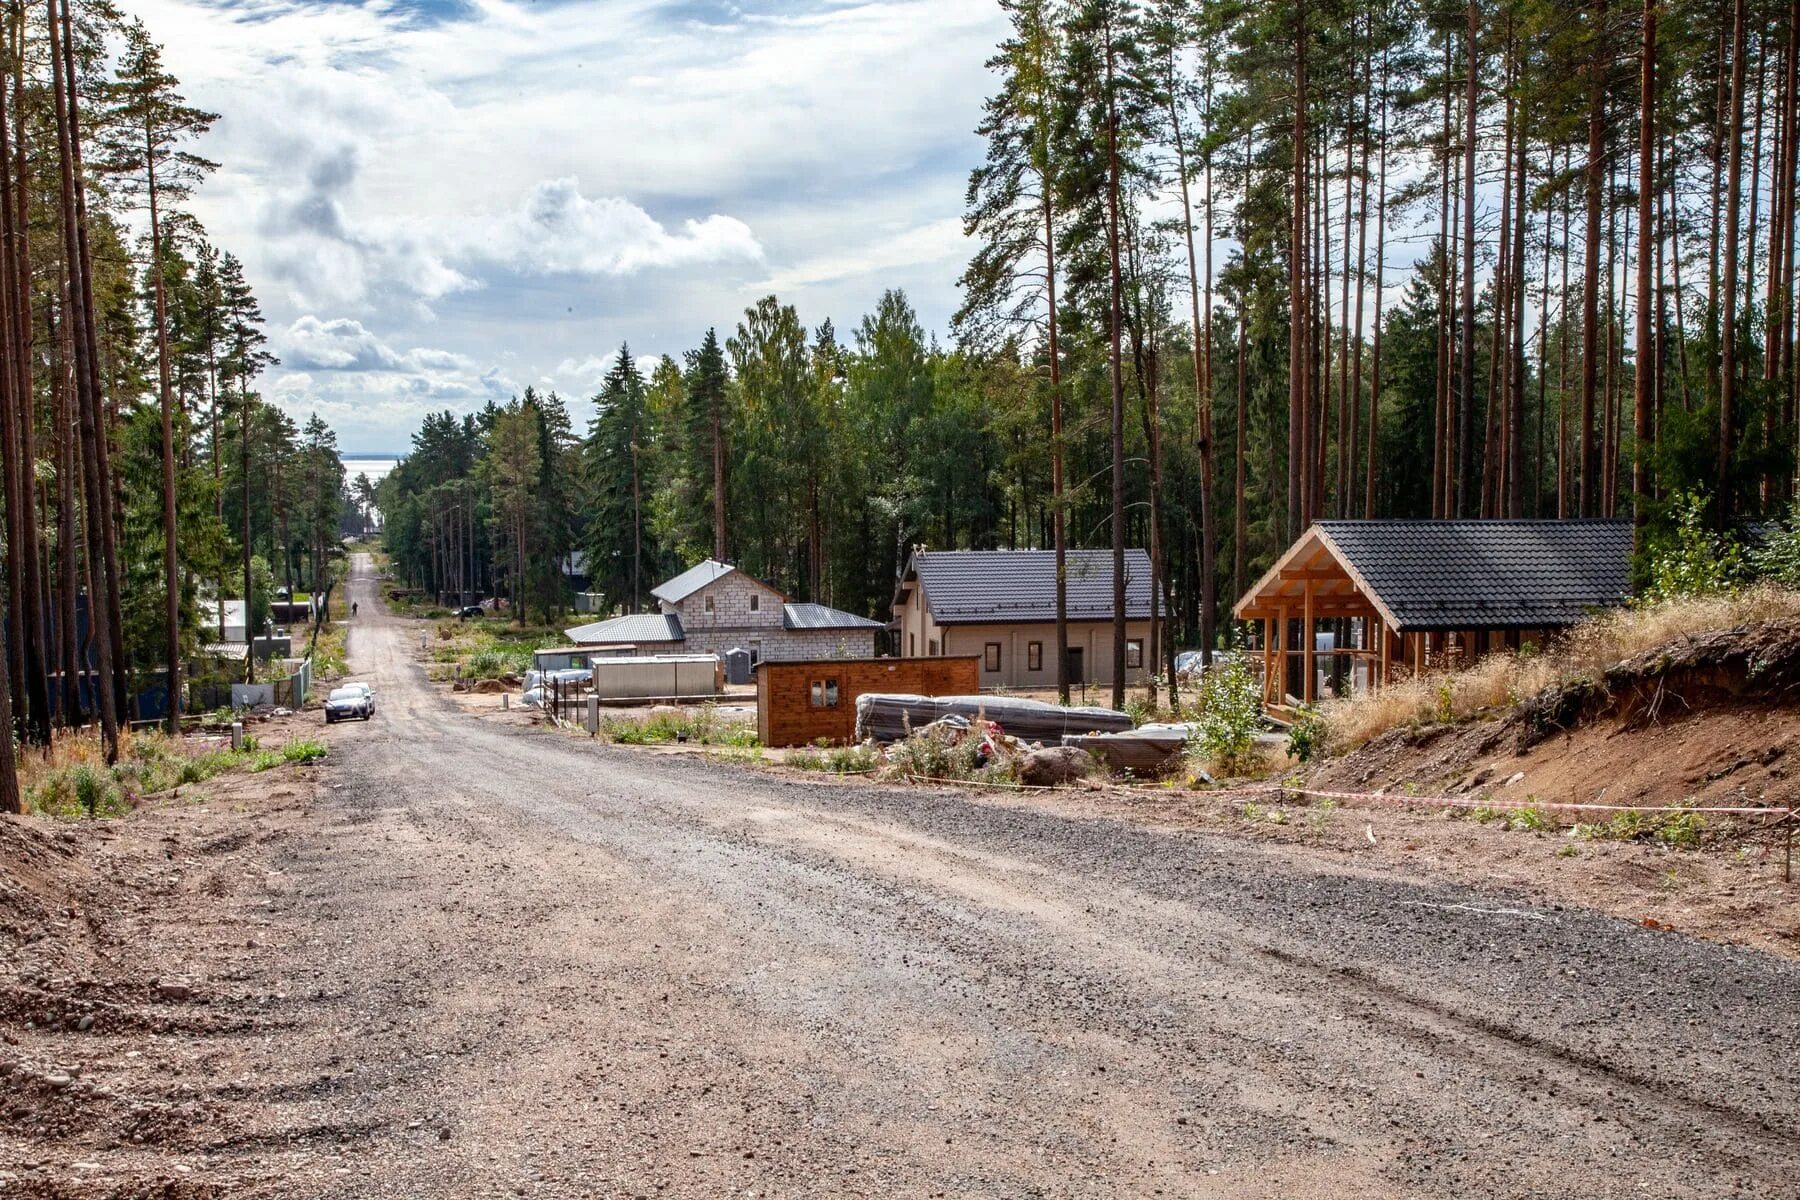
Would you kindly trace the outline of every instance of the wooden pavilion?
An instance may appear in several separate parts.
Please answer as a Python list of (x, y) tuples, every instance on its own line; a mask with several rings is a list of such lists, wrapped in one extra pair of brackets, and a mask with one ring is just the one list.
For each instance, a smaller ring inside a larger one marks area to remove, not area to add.
[(1535, 644), (1598, 610), (1623, 604), (1630, 595), (1631, 528), (1628, 522), (1589, 520), (1330, 520), (1314, 523), (1234, 606), (1234, 616), (1260, 626), (1264, 703), (1278, 713), (1319, 699), (1379, 688), (1388, 681), (1431, 668), (1469, 662), (1491, 651)]

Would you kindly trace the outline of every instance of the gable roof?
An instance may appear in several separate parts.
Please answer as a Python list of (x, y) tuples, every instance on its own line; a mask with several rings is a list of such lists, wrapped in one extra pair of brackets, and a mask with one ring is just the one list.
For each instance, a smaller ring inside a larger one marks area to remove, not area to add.
[(784, 605), (783, 626), (789, 631), (806, 630), (863, 629), (883, 628), (882, 623), (820, 604), (791, 602)]
[(1629, 522), (1606, 520), (1483, 520), (1430, 520), (1322, 521), (1315, 523), (1236, 605), (1239, 612), (1259, 601), (1264, 605), (1283, 597), (1284, 577), (1329, 553), (1392, 628), (1405, 631), (1494, 628), (1557, 628), (1573, 624), (1596, 610), (1623, 604), (1630, 597), (1631, 528)]
[(674, 605), (719, 579), (737, 570), (734, 566), (708, 558), (691, 568), (666, 581), (652, 590), (651, 595), (657, 599)]
[(629, 614), (565, 630), (564, 636), (578, 645), (598, 645), (622, 643), (679, 642), (686, 638), (680, 619), (674, 614)]
[[(1055, 552), (1046, 550), (1015, 550), (1007, 551), (917, 551), (904, 578), (917, 579), (932, 617), (941, 625), (988, 623), (1036, 623), (1056, 620)], [(1070, 550), (1066, 551), (1067, 611), (1071, 621), (1111, 620), (1113, 616), (1112, 552), (1108, 550)], [(1144, 549), (1126, 550), (1126, 617), (1133, 620), (1150, 618), (1150, 560)]]

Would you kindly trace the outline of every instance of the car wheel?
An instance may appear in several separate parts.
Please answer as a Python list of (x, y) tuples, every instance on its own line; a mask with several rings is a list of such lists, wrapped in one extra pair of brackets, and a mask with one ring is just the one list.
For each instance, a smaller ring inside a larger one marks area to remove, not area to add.
[(325, 723), (328, 725), (334, 723), (335, 718), (331, 714), (327, 713), (325, 719)]

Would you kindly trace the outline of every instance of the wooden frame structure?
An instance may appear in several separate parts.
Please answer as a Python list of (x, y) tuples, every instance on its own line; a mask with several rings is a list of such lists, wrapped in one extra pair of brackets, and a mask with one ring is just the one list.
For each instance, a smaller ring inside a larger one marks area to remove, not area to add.
[[(1496, 608), (1487, 622), (1471, 619), (1467, 603), (1447, 608), (1448, 619), (1437, 623), (1419, 617), (1417, 596), (1410, 598), (1414, 608), (1403, 614), (1369, 582), (1334, 541), (1330, 524), (1310, 527), (1233, 607), (1235, 617), (1259, 625), (1263, 703), (1274, 716), (1290, 715), (1293, 709), (1350, 691), (1376, 690), (1395, 680), (1433, 669), (1463, 665), (1489, 652), (1536, 644), (1570, 621), (1548, 610), (1535, 624), (1518, 607)], [(1479, 606), (1481, 593), (1452, 563), (1443, 563), (1443, 592), (1467, 600), (1472, 586)]]

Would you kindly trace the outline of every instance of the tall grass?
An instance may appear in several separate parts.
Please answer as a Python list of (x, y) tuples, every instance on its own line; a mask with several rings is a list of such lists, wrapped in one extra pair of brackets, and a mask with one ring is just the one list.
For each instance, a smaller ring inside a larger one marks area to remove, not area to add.
[(1674, 599), (1609, 611), (1577, 624), (1539, 653), (1493, 653), (1463, 669), (1432, 671), (1393, 683), (1370, 694), (1327, 702), (1321, 709), (1334, 750), (1351, 750), (1394, 728), (1461, 722), (1501, 713), (1546, 688), (1599, 680), (1611, 666), (1687, 637), (1712, 631), (1772, 623), (1800, 626), (1800, 592), (1767, 584), (1740, 591)]
[(289, 763), (313, 761), (325, 755), (324, 743), (300, 738), (274, 750), (260, 751), (251, 742), (244, 751), (184, 743), (159, 732), (121, 732), (119, 759), (107, 767), (98, 733), (58, 733), (48, 749), (21, 748), (17, 761), (22, 794), (31, 810), (60, 819), (74, 819), (123, 816), (134, 799), (203, 781), (242, 767), (254, 772)]

